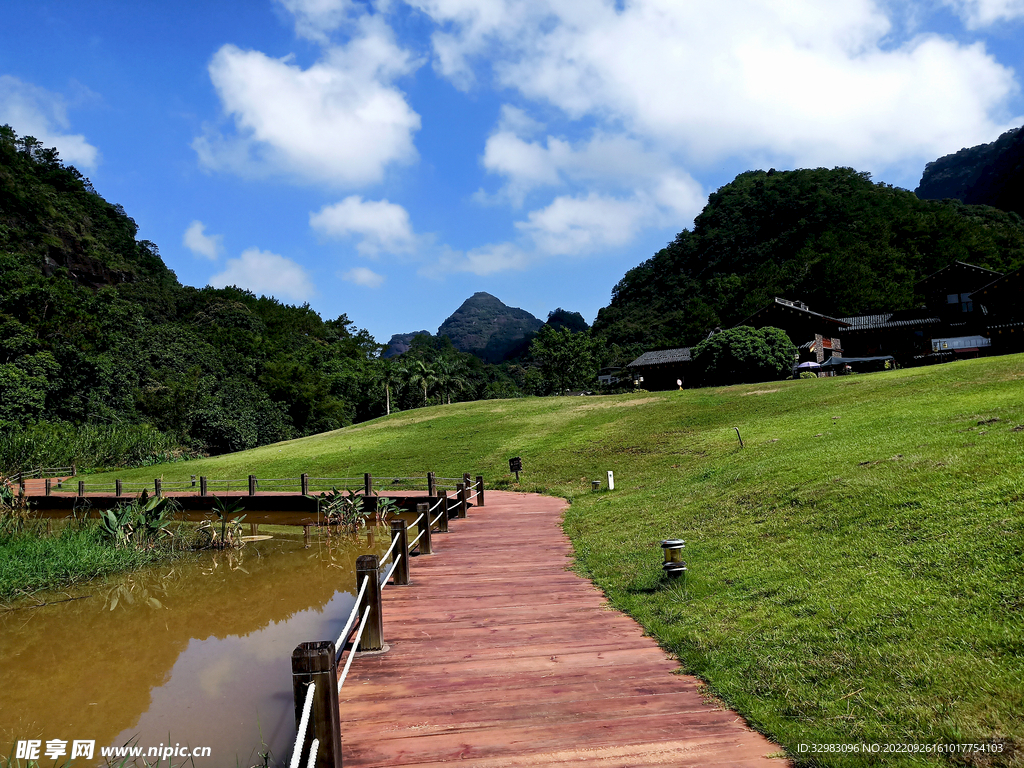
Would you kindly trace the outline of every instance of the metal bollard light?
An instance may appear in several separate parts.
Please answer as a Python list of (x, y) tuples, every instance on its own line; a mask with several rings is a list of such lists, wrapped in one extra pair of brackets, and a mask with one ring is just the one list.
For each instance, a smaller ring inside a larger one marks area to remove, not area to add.
[(661, 541), (661, 546), (663, 550), (663, 571), (669, 578), (674, 579), (678, 578), (686, 573), (687, 569), (686, 564), (681, 560), (682, 551), (685, 547), (685, 541), (678, 539), (670, 539)]

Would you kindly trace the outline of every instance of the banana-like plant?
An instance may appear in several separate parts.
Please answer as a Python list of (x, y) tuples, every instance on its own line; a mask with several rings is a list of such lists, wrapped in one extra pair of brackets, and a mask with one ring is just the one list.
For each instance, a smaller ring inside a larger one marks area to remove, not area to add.
[(244, 509), (243, 503), (239, 500), (234, 501), (230, 506), (226, 505), (221, 498), (214, 497), (214, 505), (213, 510), (216, 514), (221, 524), (221, 534), (219, 544), (214, 544), (220, 548), (224, 548), (230, 546), (227, 538), (227, 525), (231, 522), (233, 530), (244, 520), (245, 515), (238, 516)]
[(112, 543), (117, 547), (127, 546), (131, 543), (135, 528), (135, 518), (133, 512), (132, 505), (126, 504), (111, 510), (100, 511), (100, 533), (103, 538)]
[(160, 536), (170, 536), (170, 531), (166, 529), (173, 520), (177, 505), (169, 498), (154, 497), (140, 502), (138, 510), (138, 528), (147, 544), (155, 543)]

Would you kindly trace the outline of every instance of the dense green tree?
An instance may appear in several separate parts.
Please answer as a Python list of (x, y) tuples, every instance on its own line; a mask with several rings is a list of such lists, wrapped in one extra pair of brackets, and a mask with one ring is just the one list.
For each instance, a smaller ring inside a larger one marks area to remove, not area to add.
[(376, 371), (381, 385), (385, 392), (385, 415), (390, 415), (391, 411), (391, 393), (393, 389), (397, 389), (408, 375), (408, 371), (404, 368), (394, 359), (379, 359), (377, 363)]
[(423, 404), (425, 407), (428, 403), (428, 396), (429, 390), (435, 386), (438, 381), (434, 366), (421, 360), (416, 360), (410, 369), (410, 385), (422, 388), (423, 394)]
[(796, 354), (796, 347), (783, 330), (771, 327), (756, 329), (749, 326), (738, 326), (715, 334), (695, 346), (692, 351), (694, 371), (699, 381), (706, 385), (727, 385), (746, 382), (770, 381), (784, 378), (791, 373)]
[(442, 398), (450, 405), (452, 393), (465, 389), (467, 382), (464, 376), (465, 366), (456, 357), (441, 357), (434, 365), (436, 382)]
[(588, 332), (580, 332), (574, 333), (568, 328), (557, 330), (550, 326), (544, 326), (531, 343), (530, 354), (538, 364), (541, 373), (555, 394), (561, 394), (568, 390), (594, 386), (597, 370), (595, 344)]

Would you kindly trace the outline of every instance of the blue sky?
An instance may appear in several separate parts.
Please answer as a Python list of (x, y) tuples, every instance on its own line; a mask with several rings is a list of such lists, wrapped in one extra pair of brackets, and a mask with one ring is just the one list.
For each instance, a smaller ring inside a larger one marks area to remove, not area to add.
[(290, 303), (308, 302), (327, 319), (343, 313), (384, 343), (393, 333), (435, 328), (473, 291), (487, 291), (542, 318), (558, 305), (593, 318), (625, 271), (646, 259), (694, 220), (708, 194), (745, 169), (850, 165), (877, 179), (913, 190), (926, 162), (1024, 124), (1024, 0), (788, 0), (721, 0), (717, 2), (560, 0), (263, 0), (206, 4), (7, 1), (0, 36), (0, 120), (59, 149), (108, 200), (122, 204), (184, 284), (236, 284)]

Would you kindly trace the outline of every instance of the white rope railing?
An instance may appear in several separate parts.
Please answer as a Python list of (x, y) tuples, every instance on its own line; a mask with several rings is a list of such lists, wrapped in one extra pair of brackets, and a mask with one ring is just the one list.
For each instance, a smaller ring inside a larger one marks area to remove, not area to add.
[(385, 553), (380, 557), (378, 562), (385, 562), (392, 553), (398, 542), (398, 538), (397, 537), (392, 540), (391, 545)]
[(310, 751), (306, 768), (314, 768), (316, 761), (319, 745), (319, 739), (314, 738), (310, 746)]
[(336, 641), (337, 658), (340, 658), (346, 640), (351, 630), (357, 616), (359, 607), (368, 585), (369, 577), (365, 576), (355, 599), (355, 603), (344, 628)]
[(421, 531), (414, 540), (410, 543), (408, 547), (410, 551), (414, 549), (420, 540), (424, 536), (425, 531)]
[(438, 499), (438, 500), (433, 506), (428, 509), (428, 513), (432, 512), (440, 506), (444, 500), (444, 496)]
[(289, 764), (289, 768), (298, 768), (301, 757), (302, 747), (308, 726), (315, 688), (315, 683), (311, 682), (308, 687), (301, 717), (291, 759)]
[(391, 567), (388, 571), (385, 577), (381, 586), (382, 591), (388, 584), (392, 575), (400, 562), (402, 557), (402, 553), (399, 553), (394, 559), (393, 563)]
[(441, 511), (431, 522), (430, 524), (432, 528), (437, 522), (441, 520), (442, 516), (446, 515), (448, 513), (445, 511)]
[(345, 665), (339, 678), (338, 685), (339, 692), (344, 683), (355, 654), (363, 632), (365, 628), (369, 615), (369, 605), (364, 609), (361, 622)]

